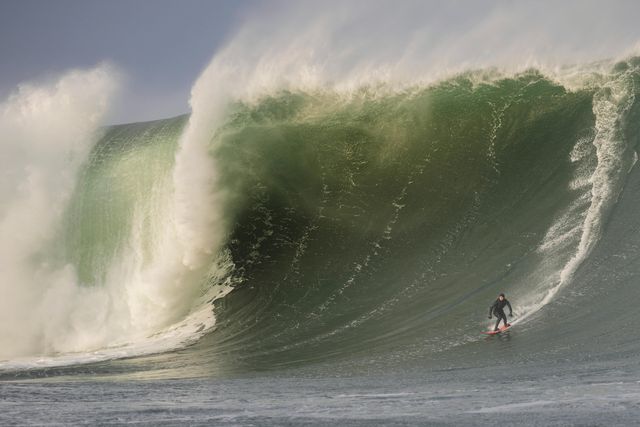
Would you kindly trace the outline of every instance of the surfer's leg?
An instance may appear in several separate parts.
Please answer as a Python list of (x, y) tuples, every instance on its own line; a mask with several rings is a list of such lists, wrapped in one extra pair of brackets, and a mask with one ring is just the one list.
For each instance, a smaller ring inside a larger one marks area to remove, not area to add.
[(503, 320), (505, 327), (507, 324), (507, 320), (506, 315), (503, 311), (502, 313), (493, 313), (496, 315), (497, 319), (497, 321), (494, 329), (496, 332), (499, 328), (501, 320), (502, 322)]

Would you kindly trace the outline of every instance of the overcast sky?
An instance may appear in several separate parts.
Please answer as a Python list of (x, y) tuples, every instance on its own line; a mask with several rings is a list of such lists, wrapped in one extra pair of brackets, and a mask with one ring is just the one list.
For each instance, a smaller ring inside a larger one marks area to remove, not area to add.
[(199, 74), (211, 59), (216, 50), (237, 25), (247, 8), (255, 6), (256, 2), (223, 0), (0, 0), (0, 98), (5, 99), (21, 82), (42, 80), (70, 69), (91, 67), (103, 61), (109, 61), (121, 69), (125, 76), (124, 94), (115, 121), (156, 119), (188, 112), (189, 90)]
[[(406, 0), (374, 2), (355, 0), (351, 2), (241, 0), (0, 0), (0, 99), (5, 99), (22, 82), (37, 81), (58, 75), (72, 68), (89, 68), (105, 60), (113, 64), (125, 75), (123, 93), (112, 122), (126, 122), (164, 118), (188, 112), (189, 93), (194, 82), (219, 49), (232, 40), (237, 32), (248, 24), (255, 24), (254, 40), (269, 39), (270, 33), (280, 31), (283, 40), (293, 39), (308, 26), (303, 20), (322, 15), (330, 22), (342, 20), (341, 34), (332, 41), (342, 49), (352, 41), (354, 56), (364, 57), (373, 51), (386, 49), (386, 55), (392, 59), (395, 50), (411, 47), (410, 54), (415, 57), (451, 57), (451, 61), (507, 54), (513, 55), (530, 48), (532, 54), (539, 55), (553, 51), (561, 57), (607, 56), (630, 48), (640, 40), (640, 2), (631, 0), (609, 1), (575, 0), (513, 1), (509, 0), (429, 1)], [(283, 31), (289, 24), (296, 30)], [(416, 40), (415, 34), (422, 35), (423, 40)]]

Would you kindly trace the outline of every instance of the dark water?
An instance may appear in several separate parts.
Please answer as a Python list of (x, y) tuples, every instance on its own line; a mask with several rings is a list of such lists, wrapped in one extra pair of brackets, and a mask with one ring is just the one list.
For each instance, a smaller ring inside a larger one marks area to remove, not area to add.
[[(475, 424), (486, 423), (558, 425), (630, 425), (640, 414), (640, 379), (636, 303), (639, 299), (640, 175), (635, 166), (640, 110), (635, 99), (638, 81), (637, 60), (631, 59), (602, 74), (585, 71), (585, 83), (576, 90), (534, 70), (514, 76), (484, 78), (482, 73), (468, 73), (432, 86), (388, 94), (276, 93), (254, 104), (236, 103), (229, 107), (225, 124), (212, 135), (211, 147), (225, 192), (223, 211), (228, 224), (224, 252), (234, 265), (226, 278), (234, 290), (209, 304), (217, 322), (214, 329), (186, 348), (146, 356), (42, 368), (4, 368), (0, 390), (3, 424), (149, 423), (154, 424), (291, 425), (322, 424), (355, 425)], [(170, 174), (173, 154), (187, 117), (170, 121), (112, 127), (98, 144), (69, 211), (81, 227), (68, 227), (63, 242), (84, 280), (98, 286), (129, 233), (140, 195)], [(514, 326), (509, 333), (487, 338), (479, 333), (489, 326), (486, 310), (498, 293), (504, 291), (514, 307)], [(203, 289), (217, 285), (211, 277), (202, 279)]]

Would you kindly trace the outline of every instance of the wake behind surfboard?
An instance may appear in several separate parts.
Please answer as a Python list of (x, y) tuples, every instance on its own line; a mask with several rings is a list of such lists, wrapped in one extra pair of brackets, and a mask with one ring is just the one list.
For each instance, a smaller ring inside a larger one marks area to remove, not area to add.
[(510, 329), (511, 325), (510, 323), (508, 326), (504, 326), (504, 325), (501, 327), (496, 331), (482, 331), (483, 334), (490, 335), (495, 335), (503, 332), (509, 329)]

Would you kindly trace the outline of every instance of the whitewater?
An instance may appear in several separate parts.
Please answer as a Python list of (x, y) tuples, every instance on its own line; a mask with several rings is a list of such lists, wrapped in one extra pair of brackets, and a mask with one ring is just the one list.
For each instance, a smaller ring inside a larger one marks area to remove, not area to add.
[[(566, 63), (514, 59), (513, 51), (486, 63), (417, 61), (412, 44), (398, 54), (376, 38), (380, 50), (352, 52), (329, 35), (322, 17), (290, 39), (291, 28), (264, 39), (260, 24), (245, 27), (213, 58), (192, 87), (189, 114), (156, 121), (110, 125), (106, 121), (121, 86), (121, 70), (109, 64), (68, 72), (46, 82), (23, 84), (0, 105), (0, 381), (2, 424), (80, 423), (343, 425), (475, 424), (498, 421), (547, 425), (585, 424), (630, 425), (640, 414), (640, 380), (637, 323), (640, 183), (636, 162), (640, 130), (640, 57), (627, 52), (615, 58)], [(511, 332), (488, 338), (480, 332), (492, 327), (486, 311), (499, 292), (505, 292), (514, 307)], [(344, 32), (349, 20), (330, 24)], [(72, 403), (51, 408), (54, 398)]]

